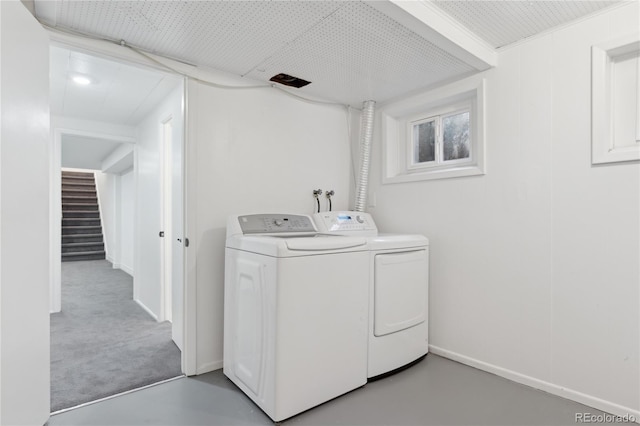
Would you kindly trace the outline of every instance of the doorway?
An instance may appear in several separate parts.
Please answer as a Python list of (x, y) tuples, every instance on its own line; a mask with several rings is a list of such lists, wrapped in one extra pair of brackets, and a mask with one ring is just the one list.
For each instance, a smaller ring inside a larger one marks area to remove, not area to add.
[[(96, 331), (67, 346), (77, 355), (89, 351), (109, 362), (99, 367), (89, 366), (85, 374), (102, 373), (99, 382), (112, 381), (118, 365), (126, 363), (121, 354), (108, 359), (111, 352), (104, 345), (107, 339), (91, 338), (105, 336), (107, 332), (125, 330), (119, 345), (129, 347), (131, 366), (138, 362), (163, 366), (165, 362), (156, 355), (163, 351), (159, 347), (154, 355), (136, 356), (136, 343), (148, 340), (149, 330), (137, 335), (129, 332), (134, 328), (119, 321), (127, 314), (132, 322), (137, 318), (150, 327), (161, 325), (169, 339), (161, 344), (175, 346), (178, 354), (178, 375), (183, 371), (181, 358), (182, 342), (183, 247), (180, 243), (184, 227), (182, 209), (184, 124), (183, 105), (184, 83), (182, 78), (159, 71), (139, 67), (74, 50), (64, 46), (51, 46), (51, 106), (54, 141), (54, 169), (59, 171), (61, 166), (88, 169), (96, 176), (101, 222), (104, 228), (106, 260), (95, 264), (60, 264), (60, 217), (54, 224), (58, 230), (52, 251), (53, 279), (51, 306), (52, 318), (76, 315), (65, 308), (65, 286), (83, 286), (83, 290), (99, 281), (112, 280), (126, 292), (129, 285), (131, 294), (126, 301), (118, 301), (101, 321), (96, 321)], [(51, 200), (60, 202), (61, 177), (59, 173), (54, 173), (55, 189)], [(63, 282), (61, 278), (71, 270), (71, 276), (85, 276), (84, 282)], [(140, 380), (131, 380), (132, 386), (149, 384), (147, 374)], [(93, 312), (105, 312), (109, 303), (104, 302)], [(104, 141), (116, 145), (105, 148)], [(106, 396), (98, 391), (98, 398)]]

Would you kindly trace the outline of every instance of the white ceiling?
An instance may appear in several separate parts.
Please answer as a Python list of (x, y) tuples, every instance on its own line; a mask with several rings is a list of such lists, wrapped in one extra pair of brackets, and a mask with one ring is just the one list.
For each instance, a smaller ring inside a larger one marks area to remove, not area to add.
[[(309, 86), (295, 90), (322, 98), (356, 106), (369, 99), (381, 102), (487, 68), (434, 41), (414, 21), (397, 18), (403, 2), (342, 0), (334, 1), (176, 1), (109, 1), (35, 0), (36, 16), (47, 25), (114, 41), (124, 40), (127, 44), (152, 53), (266, 82), (274, 75), (282, 72), (311, 81)], [(51, 51), (51, 86), (52, 114), (129, 125), (136, 125), (176, 84), (176, 76), (132, 66), (54, 46)], [(425, 5), (431, 14), (441, 14), (456, 26), (476, 38), (491, 51), (619, 3), (615, 0), (495, 1), (438, 0), (413, 3)], [(83, 155), (94, 153), (94, 158), (86, 161), (94, 166), (99, 162), (98, 156), (117, 146), (113, 140), (99, 150), (100, 141), (95, 139)], [(63, 140), (63, 154), (71, 155), (71, 147), (79, 148), (80, 141), (73, 137)], [(71, 81), (74, 75), (90, 76), (95, 84), (81, 87)]]
[(432, 3), (495, 48), (500, 48), (593, 13), (621, 2), (618, 0), (556, 0), (514, 1), (494, 0), (472, 1), (435, 0)]
[[(180, 79), (175, 76), (152, 70), (129, 65), (56, 46), (50, 48), (50, 102), (52, 115), (123, 125), (135, 126), (145, 117), (180, 83)], [(106, 137), (87, 137), (75, 135), (63, 134), (61, 140), (61, 158), (63, 167), (81, 168), (99, 170), (104, 159), (120, 146), (123, 142)], [(79, 85), (72, 80), (76, 76), (84, 76), (90, 78), (92, 82), (88, 85)]]
[[(128, 1), (107, 1), (35, 0), (36, 16), (49, 25), (115, 41), (123, 40), (131, 46), (193, 64), (217, 69), (263, 81), (282, 71), (313, 82), (298, 91), (328, 99), (359, 106), (363, 100), (373, 99), (380, 102), (473, 72), (477, 69), (428, 40), (420, 34), (382, 12), (381, 1)], [(423, 2), (449, 14), (488, 45), (500, 47), (614, 4), (615, 1), (458, 1)]]
[(103, 138), (91, 137), (69, 134), (63, 134), (61, 138), (62, 140), (61, 154), (62, 162), (62, 167), (98, 170), (102, 170), (102, 161), (110, 154), (121, 145), (121, 142)]
[[(175, 76), (148, 69), (128, 65), (60, 47), (52, 46), (50, 52), (51, 114), (126, 125), (136, 125), (163, 99), (179, 84), (180, 80)], [(84, 86), (76, 84), (72, 79), (76, 76), (85, 76), (93, 80), (91, 84)]]
[(37, 0), (36, 13), (41, 20), (53, 26), (116, 41), (123, 40), (131, 46), (200, 66), (204, 66), (267, 82), (273, 75), (283, 72), (313, 82), (300, 92), (347, 104), (360, 106), (363, 100), (372, 99), (382, 101), (441, 81), (473, 72), (474, 68), (362, 1), (56, 1), (53, 9), (50, 2)]

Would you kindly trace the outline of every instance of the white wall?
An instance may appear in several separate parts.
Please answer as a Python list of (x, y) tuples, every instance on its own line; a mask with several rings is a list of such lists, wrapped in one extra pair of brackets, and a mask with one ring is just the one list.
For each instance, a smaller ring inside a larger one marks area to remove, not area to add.
[(119, 176), (119, 188), (120, 202), (118, 211), (119, 219), (119, 258), (118, 267), (131, 275), (134, 275), (134, 233), (135, 229), (134, 225), (135, 211), (135, 176), (133, 168)]
[(377, 195), (377, 207), (369, 209), (382, 231), (419, 232), (431, 238), (430, 339), (433, 351), (614, 413), (632, 412), (640, 419), (640, 308), (639, 304), (640, 212), (640, 166), (637, 162), (594, 167), (590, 164), (590, 45), (638, 30), (639, 3), (635, 2), (500, 52), (498, 68), (485, 73), (487, 80), (487, 176), (398, 184), (381, 185), (380, 128), (376, 130), (371, 192)]
[[(161, 240), (158, 235), (163, 228), (161, 224), (161, 170), (162, 124), (167, 118), (172, 117), (173, 129), (173, 140), (177, 141), (182, 140), (184, 129), (182, 108), (183, 88), (182, 84), (178, 84), (175, 88), (160, 105), (149, 114), (137, 127), (137, 143), (135, 148), (136, 198), (136, 231), (138, 243), (135, 254), (134, 299), (145, 308), (153, 316), (161, 320), (162, 290), (160, 255), (160, 246)], [(175, 238), (171, 235), (165, 235), (165, 238)]]
[[(334, 209), (346, 209), (348, 205), (350, 174), (350, 158), (345, 110), (340, 107), (322, 106), (299, 101), (272, 89), (224, 90), (190, 82), (188, 95), (189, 125), (189, 152), (187, 160), (187, 172), (189, 181), (188, 208), (192, 210), (186, 216), (195, 215), (196, 226), (187, 233), (192, 242), (187, 252), (196, 256), (195, 262), (186, 267), (194, 267), (197, 281), (197, 369), (199, 373), (222, 367), (224, 252), (227, 215), (232, 213), (287, 212), (312, 214), (315, 206), (312, 194), (314, 188), (331, 189), (335, 190)], [(234, 84), (243, 84), (239, 78)]]
[(49, 173), (51, 154), (49, 133), (48, 76), (48, 37), (39, 24), (18, 0), (0, 2), (0, 190), (0, 425), (29, 425), (44, 424), (49, 416), (49, 296), (50, 265), (49, 258), (49, 233), (50, 186)]
[(103, 238), (105, 246), (106, 259), (113, 264), (118, 256), (117, 235), (117, 222), (116, 222), (118, 203), (117, 184), (117, 175), (95, 171), (94, 173), (97, 192), (102, 226)]
[(134, 244), (134, 205), (135, 201), (134, 194), (134, 177), (133, 168), (121, 174), (96, 172), (96, 184), (98, 191), (106, 254), (106, 259), (113, 264), (114, 268), (120, 269), (133, 276), (134, 274), (133, 262)]

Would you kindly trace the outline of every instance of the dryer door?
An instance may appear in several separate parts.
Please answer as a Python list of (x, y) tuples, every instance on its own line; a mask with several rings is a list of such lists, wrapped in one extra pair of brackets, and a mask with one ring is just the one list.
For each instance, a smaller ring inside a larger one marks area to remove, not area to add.
[(409, 251), (375, 254), (374, 295), (374, 336), (381, 336), (412, 327), (427, 320), (428, 262), (428, 253), (426, 249)]

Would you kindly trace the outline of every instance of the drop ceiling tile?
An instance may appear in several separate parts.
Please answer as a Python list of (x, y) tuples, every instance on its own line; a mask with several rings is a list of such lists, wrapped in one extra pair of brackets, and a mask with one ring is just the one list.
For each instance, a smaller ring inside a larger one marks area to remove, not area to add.
[(334, 100), (341, 100), (356, 106), (368, 99), (383, 101), (415, 89), (428, 86), (438, 81), (471, 72), (474, 69), (365, 3), (359, 2), (346, 2), (340, 9), (258, 66), (247, 76), (258, 79), (269, 79), (272, 75), (282, 72), (313, 82), (300, 91)]

